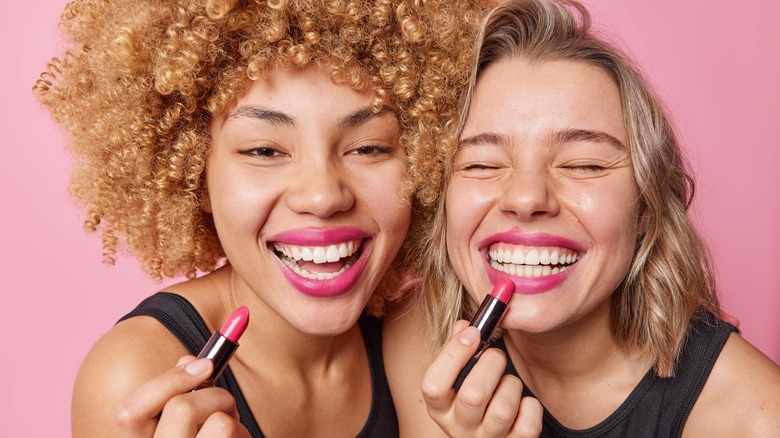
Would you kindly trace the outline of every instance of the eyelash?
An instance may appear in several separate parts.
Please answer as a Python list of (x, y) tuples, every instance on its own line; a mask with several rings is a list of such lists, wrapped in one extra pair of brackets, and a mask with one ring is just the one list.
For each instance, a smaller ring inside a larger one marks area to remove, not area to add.
[(473, 164), (466, 165), (462, 167), (461, 166), (461, 170), (466, 171), (470, 171), (489, 170), (496, 169), (499, 167), (497, 166), (488, 164), (480, 163), (475, 163)]
[(284, 156), (285, 154), (273, 148), (269, 147), (257, 147), (249, 149), (240, 151), (241, 154), (251, 156), (262, 157), (267, 158), (279, 156)]
[(365, 145), (354, 149), (350, 152), (359, 155), (381, 155), (390, 154), (393, 152), (393, 148), (376, 145)]
[(600, 171), (606, 169), (602, 166), (598, 165), (574, 165), (572, 166), (566, 166), (567, 169), (584, 172), (595, 172)]

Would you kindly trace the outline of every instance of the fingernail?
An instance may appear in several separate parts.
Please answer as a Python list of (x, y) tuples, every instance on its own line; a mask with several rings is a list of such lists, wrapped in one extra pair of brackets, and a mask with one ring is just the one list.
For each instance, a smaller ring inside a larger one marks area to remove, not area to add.
[(198, 375), (204, 372), (208, 368), (209, 364), (209, 359), (200, 359), (191, 362), (187, 364), (184, 368), (187, 373), (193, 375)]
[(459, 341), (463, 344), (468, 346), (473, 344), (479, 340), (479, 332), (475, 329), (471, 329), (471, 327), (468, 327), (462, 331), (459, 336)]

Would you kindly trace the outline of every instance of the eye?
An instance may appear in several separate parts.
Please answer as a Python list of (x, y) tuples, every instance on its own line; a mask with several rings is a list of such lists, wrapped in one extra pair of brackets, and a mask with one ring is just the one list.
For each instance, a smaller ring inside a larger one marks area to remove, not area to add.
[(258, 147), (239, 151), (243, 155), (261, 157), (268, 158), (282, 156), (288, 155), (271, 147)]
[(499, 168), (499, 167), (493, 164), (485, 163), (471, 163), (461, 166), (460, 170), (467, 171), (474, 171), (491, 170)]
[(368, 156), (375, 156), (392, 154), (394, 150), (390, 147), (383, 146), (377, 145), (365, 145), (356, 148), (350, 151), (350, 154)]

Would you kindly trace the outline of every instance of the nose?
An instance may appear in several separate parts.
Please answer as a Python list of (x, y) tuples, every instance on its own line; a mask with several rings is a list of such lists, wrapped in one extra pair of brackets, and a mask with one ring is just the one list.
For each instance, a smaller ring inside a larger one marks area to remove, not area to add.
[(295, 168), (294, 175), (289, 176), (291, 185), (286, 198), (286, 204), (293, 211), (300, 214), (310, 214), (320, 218), (327, 218), (340, 212), (348, 211), (355, 203), (354, 193), (349, 183), (349, 177), (344, 169), (326, 158), (308, 159)]
[(545, 217), (554, 216), (559, 212), (559, 205), (554, 192), (554, 183), (546, 169), (514, 168), (512, 177), (507, 180), (502, 198), (499, 203), (500, 208), (504, 211), (515, 216), (524, 221), (530, 221)]

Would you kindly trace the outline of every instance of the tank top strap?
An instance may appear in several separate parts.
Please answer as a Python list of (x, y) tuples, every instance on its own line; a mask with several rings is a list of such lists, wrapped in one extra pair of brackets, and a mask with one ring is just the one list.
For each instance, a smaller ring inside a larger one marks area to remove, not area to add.
[(357, 438), (372, 438), (381, 437), (393, 438), (398, 437), (399, 433), (396, 412), (385, 373), (382, 348), (382, 324), (381, 319), (363, 313), (358, 321), (364, 341), (370, 369), (372, 386), (372, 402), (369, 417)]

